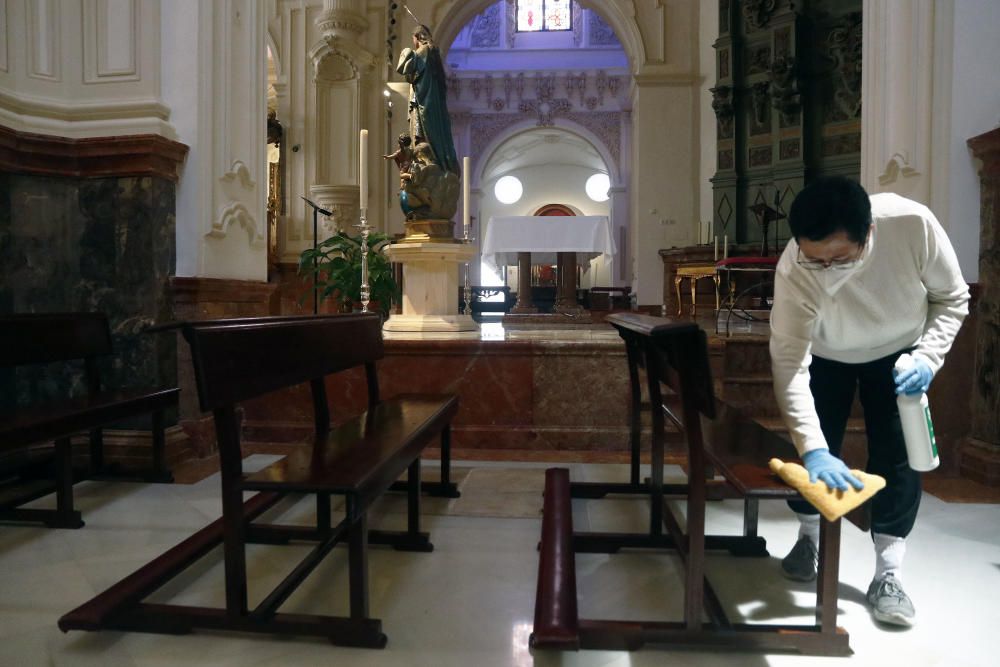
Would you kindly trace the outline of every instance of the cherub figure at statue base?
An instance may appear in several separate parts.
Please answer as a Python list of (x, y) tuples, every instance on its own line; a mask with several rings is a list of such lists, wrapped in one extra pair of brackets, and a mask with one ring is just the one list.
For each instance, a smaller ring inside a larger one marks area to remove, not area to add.
[[(452, 218), (457, 211), (461, 180), (457, 174), (444, 170), (435, 162), (430, 145), (418, 139), (416, 145), (412, 148), (407, 172), (401, 171), (399, 196), (401, 208), (406, 216), (406, 235), (403, 242), (443, 241), (454, 242)], [(402, 151), (407, 143), (400, 137), (400, 147)]]

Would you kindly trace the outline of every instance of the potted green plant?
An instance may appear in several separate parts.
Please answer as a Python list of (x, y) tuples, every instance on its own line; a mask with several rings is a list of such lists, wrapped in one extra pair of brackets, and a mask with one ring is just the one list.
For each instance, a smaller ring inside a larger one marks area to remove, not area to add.
[[(339, 304), (342, 313), (361, 308), (362, 259), (361, 246), (361, 236), (351, 236), (341, 230), (322, 242), (314, 249), (306, 249), (301, 253), (299, 263), (299, 274), (312, 279), (320, 289), (320, 300), (332, 296)], [(392, 240), (382, 233), (370, 233), (368, 237), (368, 263), (371, 310), (379, 310), (384, 316), (388, 315), (392, 301), (400, 298), (398, 287), (394, 279), (391, 265), (384, 251)]]

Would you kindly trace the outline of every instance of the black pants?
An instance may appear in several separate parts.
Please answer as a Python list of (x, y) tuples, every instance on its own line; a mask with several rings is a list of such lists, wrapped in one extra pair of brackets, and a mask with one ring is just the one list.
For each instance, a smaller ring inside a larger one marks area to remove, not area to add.
[[(886, 357), (863, 364), (847, 364), (814, 356), (810, 368), (810, 388), (813, 395), (822, 431), (832, 454), (839, 457), (856, 389), (860, 390), (860, 401), (863, 408), (868, 446), (867, 472), (886, 478), (886, 487), (875, 495), (871, 501), (872, 531), (905, 538), (913, 528), (921, 497), (920, 474), (909, 467), (897, 405), (892, 368), (901, 351)], [(804, 501), (789, 501), (789, 505), (796, 513), (817, 514), (817, 510)]]

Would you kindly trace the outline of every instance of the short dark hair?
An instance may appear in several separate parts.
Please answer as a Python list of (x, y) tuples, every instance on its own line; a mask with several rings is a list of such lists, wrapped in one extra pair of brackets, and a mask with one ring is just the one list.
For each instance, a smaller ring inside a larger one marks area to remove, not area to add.
[(812, 241), (820, 241), (841, 230), (845, 232), (850, 240), (860, 244), (866, 239), (871, 222), (871, 207), (868, 194), (858, 182), (844, 176), (824, 176), (811, 181), (794, 199), (789, 214), (789, 225), (793, 236), (798, 239), (803, 237)]

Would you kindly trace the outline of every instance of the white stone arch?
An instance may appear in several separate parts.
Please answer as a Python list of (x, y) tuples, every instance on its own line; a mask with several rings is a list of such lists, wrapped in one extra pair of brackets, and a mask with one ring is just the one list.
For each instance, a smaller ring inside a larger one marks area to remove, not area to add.
[(573, 134), (589, 143), (598, 153), (607, 168), (612, 187), (624, 187), (622, 166), (614, 159), (608, 146), (596, 135), (585, 127), (566, 119), (555, 117), (551, 126), (539, 126), (535, 117), (529, 117), (506, 128), (505, 128), (489, 141), (481, 152), (482, 158), (476, 161), (472, 166), (471, 188), (476, 189), (481, 189), (483, 172), (490, 159), (499, 148), (513, 137), (529, 131), (550, 128), (557, 128)]
[[(593, 0), (577, 0), (580, 5), (597, 13), (612, 27), (626, 54), (633, 74), (641, 71), (647, 60), (641, 33), (635, 19), (634, 10), (630, 3), (624, 3)], [(497, 0), (439, 0), (433, 6), (430, 26), (434, 33), (435, 40), (445, 58), (448, 49), (464, 26)], [(623, 4), (629, 4), (629, 10), (623, 9)]]

